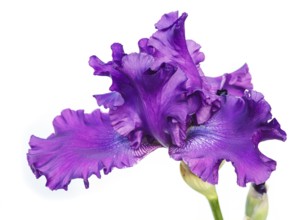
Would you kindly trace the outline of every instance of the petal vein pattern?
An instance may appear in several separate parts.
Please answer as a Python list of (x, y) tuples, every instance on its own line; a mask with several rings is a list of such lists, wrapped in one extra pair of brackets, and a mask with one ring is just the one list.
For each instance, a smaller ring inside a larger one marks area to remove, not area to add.
[(74, 111), (66, 108), (61, 115), (55, 118), (53, 123), (55, 132), (46, 139), (39, 138), (35, 136), (32, 136), (29, 143), (31, 147), (27, 155), (29, 163), (37, 178), (44, 174), (47, 180), (46, 186), (53, 190), (62, 188), (66, 190), (71, 180), (75, 178), (83, 178), (87, 189), (89, 185), (88, 178), (93, 174), (100, 178), (101, 169), (107, 175), (114, 167), (118, 168), (131, 167), (149, 153), (158, 148), (142, 142), (138, 149), (131, 148), (129, 141), (124, 137), (115, 132), (111, 126), (108, 115), (96, 110), (90, 114), (85, 114), (82, 110)]
[(98, 105), (110, 109), (107, 114), (97, 110), (87, 115), (83, 110), (75, 111), (68, 109), (64, 110), (53, 122), (55, 132), (45, 139), (32, 136), (29, 143), (31, 147), (27, 155), (28, 161), (30, 166), (37, 177), (44, 175), (47, 180), (47, 186), (51, 189), (66, 189), (71, 180), (75, 178), (80, 178), (84, 179), (85, 186), (88, 187), (88, 179), (93, 173), (99, 177), (101, 169), (106, 175), (114, 168), (122, 168), (132, 166), (142, 158), (159, 147), (169, 148), (169, 154), (173, 159), (184, 161), (192, 172), (204, 180), (214, 184), (218, 183), (218, 168), (222, 160), (231, 161), (237, 174), (237, 181), (240, 186), (245, 186), (249, 181), (258, 184), (266, 181), (276, 166), (276, 162), (262, 154), (257, 147), (261, 141), (276, 139), (284, 141), (287, 136), (276, 119), (272, 119), (271, 108), (261, 93), (253, 91), (249, 69), (246, 63), (235, 71), (216, 77), (205, 76), (199, 64), (204, 61), (205, 57), (199, 44), (192, 40), (187, 40), (185, 34), (186, 12), (179, 16), (178, 12), (172, 12), (162, 16), (160, 20), (155, 24), (156, 32), (148, 38), (143, 38), (138, 41), (139, 53), (125, 53), (122, 44), (116, 43), (111, 44), (112, 60), (105, 63), (96, 56), (90, 56), (89, 64), (94, 70), (94, 75), (111, 77), (112, 81), (109, 93), (93, 95)]
[(265, 182), (276, 167), (276, 162), (262, 154), (258, 149), (258, 145), (260, 141), (272, 139), (285, 140), (286, 136), (285, 132), (281, 129), (279, 124), (276, 119), (271, 119), (270, 107), (261, 94), (253, 91), (243, 97), (227, 96), (223, 98), (222, 107), (214, 116), (203, 125), (192, 127), (188, 130), (186, 144), (180, 148), (173, 147), (169, 149), (170, 156), (177, 160), (183, 160), (190, 167), (191, 171), (204, 180), (214, 184), (218, 183), (218, 169), (222, 160), (231, 161), (235, 168), (237, 175), (237, 184), (244, 187), (249, 181), (258, 184)]
[[(185, 83), (187, 79), (184, 72), (174, 66), (167, 63), (163, 63), (155, 70), (150, 69), (154, 61), (153, 56), (143, 53), (132, 53), (123, 57), (119, 66), (113, 67), (119, 74), (112, 75), (113, 83), (110, 89), (113, 91), (109, 99), (107, 94), (94, 96), (97, 100), (98, 104), (103, 105), (110, 105), (115, 107), (110, 109), (110, 118), (114, 129), (122, 135), (128, 136), (134, 146), (140, 143), (142, 136), (150, 136), (156, 139), (163, 145), (167, 146), (172, 141), (179, 143), (183, 135), (182, 131), (185, 127), (186, 120), (189, 110), (185, 96)], [(120, 105), (113, 104), (121, 98), (115, 94), (120, 94), (124, 103)], [(172, 128), (176, 123), (181, 129), (176, 131)], [(173, 130), (176, 132), (169, 135), (168, 132)], [(111, 104), (107, 104), (107, 100), (111, 100)]]

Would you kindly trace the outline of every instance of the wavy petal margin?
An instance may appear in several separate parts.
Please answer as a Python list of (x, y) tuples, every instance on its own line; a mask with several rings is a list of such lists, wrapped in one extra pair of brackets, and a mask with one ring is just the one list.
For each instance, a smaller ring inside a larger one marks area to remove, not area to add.
[(185, 37), (185, 22), (188, 15), (184, 13), (179, 16), (178, 12), (171, 12), (162, 16), (155, 26), (157, 30), (150, 38), (143, 38), (137, 43), (141, 52), (126, 54), (120, 42), (111, 44), (112, 60), (106, 63), (95, 56), (90, 57), (89, 64), (94, 70), (94, 74), (100, 76), (107, 76), (112, 79), (111, 92), (106, 94), (94, 95), (99, 105), (109, 109), (109, 115), (96, 110), (90, 114), (85, 114), (83, 110), (75, 111), (66, 108), (53, 122), (55, 132), (45, 139), (32, 136), (29, 143), (31, 147), (27, 155), (29, 164), (37, 177), (44, 175), (47, 180), (47, 186), (51, 189), (67, 188), (71, 180), (75, 178), (80, 178), (84, 179), (85, 186), (88, 187), (88, 178), (93, 174), (100, 176), (100, 172), (109, 173), (114, 167), (119, 168), (132, 166), (146, 155), (161, 146), (169, 147), (170, 156), (176, 160), (183, 160), (193, 172), (204, 180), (214, 184), (218, 182), (218, 168), (222, 160), (231, 161), (236, 169), (238, 185), (243, 186), (248, 182), (259, 184), (266, 181), (276, 166), (276, 162), (262, 154), (258, 149), (258, 145), (261, 141), (273, 139), (285, 140), (287, 136), (276, 119), (272, 119), (271, 108), (260, 93), (252, 91), (253, 87), (249, 70), (246, 64), (234, 72), (217, 77), (209, 77), (205, 76), (200, 66), (205, 57), (199, 44)]
[(281, 129), (279, 124), (275, 118), (271, 120), (270, 106), (264, 99), (262, 94), (253, 91), (246, 94), (242, 97), (228, 96), (224, 96), (221, 109), (208, 121), (204, 125), (191, 127), (187, 134), (186, 144), (179, 148), (175, 147), (171, 148), (169, 152), (172, 158), (176, 160), (182, 160), (188, 165), (192, 172), (204, 180), (214, 184), (218, 183), (218, 169), (222, 160), (231, 161), (237, 173), (237, 183), (241, 186), (245, 186), (249, 182), (260, 184), (266, 181), (269, 177), (271, 173), (276, 167), (276, 162), (262, 154), (258, 148), (259, 142), (265, 140), (276, 139), (284, 141), (286, 138), (286, 133)]
[(61, 114), (54, 119), (53, 124), (55, 132), (46, 139), (39, 138), (35, 136), (32, 136), (29, 143), (31, 147), (27, 155), (28, 161), (31, 168), (37, 178), (43, 175), (47, 178), (46, 186), (53, 190), (62, 189), (66, 190), (71, 180), (77, 178), (83, 178), (86, 189), (89, 185), (88, 178), (93, 174), (100, 178), (100, 171), (103, 170), (104, 174), (108, 174), (114, 167), (118, 168), (130, 167), (158, 147), (142, 143), (138, 149), (133, 149), (127, 139), (115, 132), (111, 126), (108, 115), (96, 110), (90, 114), (85, 114), (83, 110), (74, 111), (66, 108)]
[(244, 95), (245, 90), (252, 90), (253, 86), (251, 82), (251, 75), (247, 64), (244, 64), (244, 65), (235, 71), (231, 73), (227, 73), (221, 76), (217, 77), (206, 77), (207, 80), (210, 85), (212, 94), (216, 93), (220, 90), (226, 90), (228, 94), (240, 97)]

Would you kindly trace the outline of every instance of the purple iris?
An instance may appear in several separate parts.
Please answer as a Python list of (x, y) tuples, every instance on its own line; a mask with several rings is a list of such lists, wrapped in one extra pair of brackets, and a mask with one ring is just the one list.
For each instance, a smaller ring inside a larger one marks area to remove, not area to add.
[(112, 78), (111, 93), (95, 95), (98, 105), (109, 108), (109, 113), (104, 113), (97, 109), (89, 115), (82, 110), (77, 111), (66, 109), (53, 120), (54, 133), (45, 139), (32, 136), (29, 143), (31, 147), (27, 155), (29, 165), (37, 178), (44, 174), (47, 180), (47, 186), (52, 190), (61, 188), (66, 189), (73, 178), (82, 178), (87, 188), (89, 185), (88, 178), (93, 174), (99, 177), (101, 169), (106, 175), (114, 168), (131, 167), (148, 154), (160, 147), (168, 148), (169, 156), (178, 161), (184, 161), (192, 172), (204, 180), (214, 184), (218, 183), (218, 167), (223, 160), (231, 161), (237, 174), (237, 184), (244, 187), (248, 182), (260, 184), (266, 181), (276, 166), (276, 162), (262, 154), (258, 149), (258, 145), (261, 141), (273, 139), (286, 140), (286, 133), (281, 129), (277, 120), (272, 118), (270, 105), (266, 102), (262, 94), (253, 90), (250, 73), (246, 64), (234, 72), (225, 74), (215, 78), (205, 76), (200, 67), (200, 62), (204, 61), (204, 55), (200, 50), (200, 45), (191, 40), (186, 40), (184, 26), (188, 14), (184, 13), (179, 17), (177, 11), (164, 15), (155, 26), (157, 30), (150, 38), (141, 39), (138, 43), (140, 51), (136, 53), (125, 54), (122, 44), (115, 43), (111, 46), (112, 52), (112, 61), (105, 63), (95, 56), (90, 57), (89, 65), (95, 70), (94, 74), (100, 76), (107, 76)]

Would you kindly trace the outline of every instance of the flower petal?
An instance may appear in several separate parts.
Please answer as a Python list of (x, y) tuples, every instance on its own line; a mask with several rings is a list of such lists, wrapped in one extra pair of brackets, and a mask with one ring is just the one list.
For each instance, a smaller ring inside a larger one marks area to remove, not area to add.
[[(201, 47), (199, 44), (192, 40), (186, 40), (187, 46), (189, 53), (192, 58), (194, 63), (196, 64), (194, 65), (198, 65), (200, 62), (204, 61), (205, 57), (204, 53), (200, 51)], [(200, 74), (200, 75), (204, 75), (202, 71)]]
[(216, 93), (219, 90), (227, 90), (228, 94), (234, 95), (237, 96), (243, 96), (246, 89), (249, 90), (253, 89), (253, 86), (251, 82), (251, 76), (249, 72), (249, 69), (246, 63), (242, 67), (235, 71), (231, 73), (227, 73), (221, 76), (217, 77), (206, 77), (206, 78), (210, 84), (212, 93)]
[(139, 144), (143, 135), (147, 135), (157, 139), (162, 145), (169, 145), (171, 139), (173, 142), (178, 144), (183, 137), (186, 124), (186, 119), (191, 110), (186, 101), (185, 94), (184, 85), (187, 79), (183, 72), (172, 65), (164, 63), (154, 71), (150, 69), (154, 62), (154, 57), (145, 53), (132, 53), (123, 57), (121, 63), (116, 69), (119, 73), (112, 76), (113, 83), (110, 89), (113, 91), (111, 95), (97, 96), (98, 104), (105, 105), (110, 107), (110, 117), (112, 125), (116, 131), (122, 135), (127, 136), (132, 143)]
[(174, 11), (176, 12), (171, 12), (167, 14), (164, 14), (161, 18), (155, 25), (156, 29), (165, 29), (170, 27), (178, 18), (178, 11)]
[[(200, 101), (199, 105), (195, 112), (197, 123), (199, 124), (203, 123), (211, 117), (218, 107), (218, 97), (214, 94), (210, 93), (210, 87), (199, 65), (204, 59), (204, 54), (200, 50), (201, 46), (192, 40), (186, 40), (185, 33), (185, 26), (184, 28), (185, 21), (188, 15), (184, 12), (179, 18), (175, 19), (178, 14), (174, 12), (163, 15), (161, 19), (158, 23), (163, 25), (156, 26), (158, 30), (152, 35), (148, 41), (139, 42), (139, 47), (144, 51), (149, 52), (151, 51), (153, 56), (156, 58), (152, 68), (155, 69), (163, 62), (168, 62), (182, 70), (186, 74), (187, 80), (185, 84), (187, 92), (187, 99), (193, 99), (197, 96)], [(153, 47), (153, 51), (149, 49)]]
[(258, 148), (259, 141), (274, 139), (285, 140), (287, 136), (275, 119), (269, 121), (271, 118), (270, 107), (261, 94), (253, 91), (242, 97), (224, 96), (221, 109), (208, 121), (203, 125), (193, 127), (188, 131), (186, 144), (179, 148), (174, 147), (169, 149), (171, 157), (177, 160), (182, 160), (188, 165), (192, 172), (204, 180), (214, 184), (218, 182), (218, 168), (222, 160), (231, 161), (235, 168), (237, 175), (237, 181), (240, 186), (245, 186), (247, 182), (253, 182), (256, 184), (264, 183), (269, 177), (272, 171), (275, 170), (276, 162), (262, 154)]
[[(110, 88), (115, 94), (96, 95), (96, 97), (99, 105), (103, 105), (110, 108), (110, 117), (114, 129), (122, 135), (127, 136), (131, 142), (139, 144), (139, 139), (145, 135), (149, 135), (155, 138), (163, 145), (168, 146), (172, 144), (180, 145), (183, 138), (185, 138), (186, 128), (186, 122), (196, 115), (196, 120), (199, 124), (203, 123), (211, 117), (214, 112), (218, 109), (219, 105), (215, 102), (218, 98), (215, 94), (211, 94), (207, 86), (203, 87), (203, 79), (205, 79), (198, 65), (204, 59), (204, 55), (200, 50), (200, 45), (191, 40), (186, 40), (184, 25), (187, 15), (185, 12), (179, 17), (177, 12), (173, 12), (168, 14), (163, 15), (160, 21), (156, 24), (157, 32), (152, 35), (150, 39), (144, 38), (138, 42), (140, 53), (125, 54), (121, 44), (115, 43), (111, 46), (113, 61), (105, 63), (94, 56), (91, 57), (90, 64), (94, 69), (96, 75), (107, 75), (111, 76), (113, 84)], [(124, 100), (124, 104), (120, 105)]]
[[(162, 16), (161, 20), (157, 23), (156, 28), (159, 30), (153, 34), (148, 41), (148, 46), (154, 47), (155, 51), (152, 55), (156, 58), (156, 62), (153, 65), (153, 69), (155, 69), (163, 63), (171, 63), (176, 66), (180, 68), (186, 75), (188, 79), (187, 84), (188, 88), (192, 87), (193, 90), (202, 86), (202, 80), (199, 73), (194, 61), (202, 59), (196, 58), (200, 55), (195, 56), (194, 55), (195, 59), (192, 58), (187, 46), (187, 42), (185, 36), (185, 31), (184, 24), (187, 17), (187, 13), (183, 13), (179, 18), (177, 12), (171, 12), (173, 13), (166, 14)], [(191, 52), (195, 51), (196, 47), (196, 44), (194, 44), (190, 41), (189, 43)]]
[(123, 47), (124, 46), (118, 43), (115, 43), (111, 45), (112, 53), (112, 57), (114, 62), (121, 62), (122, 58), (122, 57), (126, 55), (124, 52)]
[(106, 175), (115, 167), (118, 168), (131, 167), (146, 155), (156, 149), (156, 146), (152, 146), (148, 143), (144, 143), (140, 145), (139, 149), (133, 149), (126, 137), (124, 137), (115, 132), (111, 126), (108, 115), (96, 110), (90, 114), (85, 114), (83, 110), (75, 111), (66, 108), (61, 115), (55, 118), (53, 123), (55, 132), (46, 139), (39, 138), (35, 136), (32, 136), (29, 143), (31, 147), (27, 155), (28, 161), (37, 178), (44, 174), (47, 180), (46, 184), (51, 190), (64, 188), (66, 190), (71, 180), (75, 178), (83, 178), (86, 188), (89, 186), (88, 179), (93, 173), (100, 178), (99, 170), (103, 170)]
[(118, 106), (120, 106), (124, 104), (124, 100), (120, 94), (121, 93), (115, 92), (110, 92), (112, 93), (108, 93), (99, 95), (94, 95), (94, 96), (96, 99), (99, 106), (104, 106), (105, 108), (109, 108), (113, 109)]
[(99, 58), (95, 56), (91, 56), (89, 60), (89, 64), (95, 71), (94, 70), (94, 75), (109, 76), (110, 74), (114, 69), (112, 67), (112, 62), (110, 62), (106, 64), (99, 59)]

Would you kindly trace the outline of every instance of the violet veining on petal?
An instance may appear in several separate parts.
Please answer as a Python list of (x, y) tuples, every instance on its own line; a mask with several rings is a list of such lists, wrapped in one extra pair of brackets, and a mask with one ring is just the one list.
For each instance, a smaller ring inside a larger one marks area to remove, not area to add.
[(276, 167), (276, 162), (260, 152), (258, 146), (261, 141), (276, 139), (284, 141), (287, 135), (281, 128), (277, 120), (272, 117), (270, 106), (261, 93), (253, 90), (248, 65), (244, 64), (234, 72), (215, 77), (206, 76), (203, 72), (200, 65), (205, 58), (200, 45), (193, 41), (186, 39), (184, 26), (187, 14), (178, 15), (178, 12), (172, 12), (162, 16), (155, 26), (157, 30), (150, 38), (144, 38), (138, 41), (139, 52), (126, 53), (121, 44), (117, 43), (112, 44), (112, 60), (106, 63), (95, 56), (91, 56), (89, 62), (96, 76), (112, 78), (111, 93), (94, 95), (98, 105), (109, 109), (109, 113), (104, 113), (97, 109), (91, 113), (86, 113), (82, 110), (65, 109), (53, 122), (54, 131), (48, 138), (31, 137), (29, 142), (30, 148), (27, 155), (28, 162), (36, 177), (45, 176), (47, 180), (46, 186), (53, 190), (67, 188), (72, 179), (82, 178), (86, 187), (89, 187), (88, 179), (93, 173), (100, 178), (100, 171), (107, 175), (114, 168), (120, 168), (131, 167), (144, 157), (158, 148), (167, 148), (170, 157), (178, 161), (183, 161), (195, 175), (212, 184), (218, 184), (218, 168), (223, 160), (231, 162), (235, 168), (237, 176), (237, 185), (244, 186), (249, 182), (259, 185), (266, 182)]

